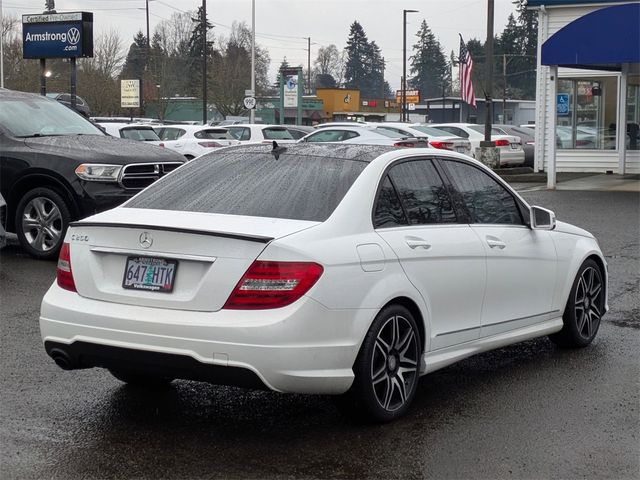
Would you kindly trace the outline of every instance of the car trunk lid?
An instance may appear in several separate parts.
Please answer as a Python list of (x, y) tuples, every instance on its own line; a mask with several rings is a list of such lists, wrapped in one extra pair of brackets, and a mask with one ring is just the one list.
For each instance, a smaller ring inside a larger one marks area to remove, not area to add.
[(161, 210), (118, 208), (72, 224), (66, 238), (71, 245), (71, 264), (78, 293), (84, 297), (111, 302), (162, 308), (202, 311), (217, 311), (223, 306), (232, 290), (251, 264), (272, 240), (315, 226), (319, 222), (204, 213)]

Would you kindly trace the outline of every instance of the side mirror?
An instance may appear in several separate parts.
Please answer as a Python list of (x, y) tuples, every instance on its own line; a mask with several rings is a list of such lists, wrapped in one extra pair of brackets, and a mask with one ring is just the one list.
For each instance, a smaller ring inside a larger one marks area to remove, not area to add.
[(551, 230), (555, 229), (556, 225), (556, 218), (554, 212), (550, 210), (538, 206), (534, 206), (530, 208), (530, 225), (532, 229), (547, 230)]

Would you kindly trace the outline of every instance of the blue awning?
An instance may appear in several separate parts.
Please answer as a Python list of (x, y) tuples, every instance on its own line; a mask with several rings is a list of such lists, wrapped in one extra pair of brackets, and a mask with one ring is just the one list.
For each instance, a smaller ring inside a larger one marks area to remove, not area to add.
[(555, 65), (564, 67), (609, 70), (620, 70), (622, 63), (640, 63), (640, 3), (636, 2), (600, 9), (583, 16), (568, 24), (553, 35), (542, 45), (541, 65)]

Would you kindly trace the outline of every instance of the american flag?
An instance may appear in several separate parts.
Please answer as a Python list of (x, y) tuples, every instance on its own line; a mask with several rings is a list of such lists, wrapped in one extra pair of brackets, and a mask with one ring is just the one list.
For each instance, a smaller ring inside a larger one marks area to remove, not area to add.
[(473, 61), (461, 35), (460, 36), (459, 69), (460, 87), (462, 100), (476, 108), (476, 101), (472, 82), (472, 78)]

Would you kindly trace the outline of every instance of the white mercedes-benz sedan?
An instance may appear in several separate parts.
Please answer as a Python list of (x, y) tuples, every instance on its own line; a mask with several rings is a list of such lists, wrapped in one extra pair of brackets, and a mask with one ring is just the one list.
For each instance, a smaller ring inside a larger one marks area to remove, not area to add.
[(595, 238), (584, 230), (555, 220), (553, 212), (530, 205), (490, 170), (465, 155), (434, 149), (398, 149), (394, 147), (306, 143), (285, 145), (252, 145), (224, 148), (188, 163), (144, 190), (120, 207), (71, 224), (60, 254), (56, 280), (42, 301), (40, 326), (46, 352), (65, 370), (102, 366), (123, 382), (153, 386), (184, 379), (308, 394), (341, 394), (374, 421), (389, 421), (405, 413), (415, 395), (418, 377), (477, 353), (545, 335), (562, 347), (584, 347), (593, 341), (607, 306), (607, 265)]

